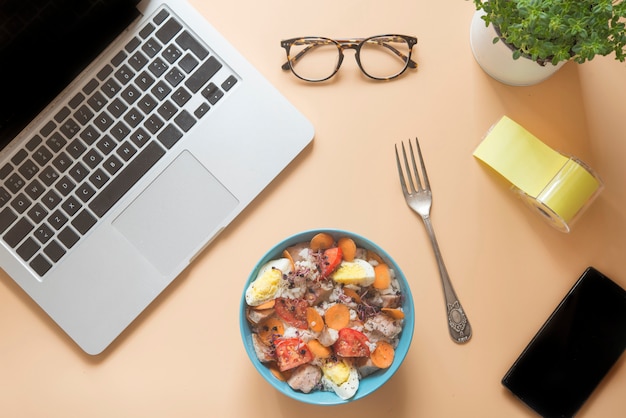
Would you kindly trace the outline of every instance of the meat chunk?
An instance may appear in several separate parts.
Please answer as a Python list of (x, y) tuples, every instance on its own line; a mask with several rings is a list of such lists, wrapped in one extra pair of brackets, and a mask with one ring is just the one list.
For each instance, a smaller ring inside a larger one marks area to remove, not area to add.
[(257, 356), (260, 361), (264, 363), (274, 360), (273, 352), (270, 347), (264, 344), (261, 339), (257, 334), (252, 334), (252, 340), (254, 349)]
[(337, 341), (338, 337), (338, 331), (327, 327), (324, 327), (323, 331), (319, 335), (318, 339), (323, 346), (328, 347), (332, 345)]
[(322, 375), (320, 368), (310, 364), (304, 364), (294, 369), (287, 382), (292, 389), (300, 391), (304, 393), (309, 393), (317, 386), (321, 379)]
[(273, 309), (266, 309), (260, 310), (254, 309), (250, 307), (246, 307), (246, 316), (249, 321), (253, 324), (257, 325), (267, 318), (274, 314), (275, 310)]
[(395, 320), (384, 314), (379, 314), (370, 318), (365, 322), (364, 327), (365, 331), (376, 337), (382, 337), (389, 340), (393, 339), (399, 335), (402, 330), (402, 326), (398, 324)]

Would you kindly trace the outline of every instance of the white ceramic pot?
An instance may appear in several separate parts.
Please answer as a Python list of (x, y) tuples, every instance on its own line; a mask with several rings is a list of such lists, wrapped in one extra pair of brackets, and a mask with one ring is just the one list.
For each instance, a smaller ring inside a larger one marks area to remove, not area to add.
[(512, 51), (502, 40), (494, 44), (493, 39), (498, 35), (492, 25), (485, 26), (485, 22), (481, 18), (483, 11), (476, 11), (472, 19), (470, 30), (470, 43), (473, 54), (477, 62), (486, 73), (495, 79), (503, 83), (514, 86), (526, 86), (539, 83), (554, 75), (567, 61), (563, 61), (554, 66), (550, 62), (543, 66), (527, 58), (522, 57), (516, 60), (512, 59)]

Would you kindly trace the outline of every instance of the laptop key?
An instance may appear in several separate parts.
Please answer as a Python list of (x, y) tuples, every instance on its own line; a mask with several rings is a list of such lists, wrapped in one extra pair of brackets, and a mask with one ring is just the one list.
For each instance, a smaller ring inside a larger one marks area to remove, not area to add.
[(0, 213), (0, 233), (4, 232), (10, 225), (18, 219), (18, 217), (11, 208), (7, 207), (5, 207)]
[(157, 137), (161, 143), (169, 149), (173, 147), (183, 135), (173, 124), (169, 124), (169, 125), (165, 127), (163, 131), (157, 135)]
[(12, 200), (11, 205), (14, 209), (16, 211), (20, 214), (24, 213), (32, 203), (30, 199), (24, 194), (20, 193)]
[(40, 254), (38, 254), (29, 264), (34, 271), (40, 276), (44, 276), (48, 272), (53, 265)]
[(124, 51), (120, 51), (112, 58), (111, 62), (113, 65), (113, 66), (117, 67), (124, 62), (124, 61), (127, 56), (126, 52)]
[(56, 241), (51, 241), (48, 246), (44, 248), (44, 253), (54, 262), (58, 262), (63, 256), (66, 252), (64, 248)]
[(237, 83), (237, 79), (235, 76), (231, 75), (221, 84), (221, 86), (224, 91), (228, 91)]
[(150, 142), (120, 173), (118, 176), (111, 180), (109, 184), (97, 195), (89, 205), (89, 208), (99, 217), (104, 216), (113, 206), (165, 153), (164, 149), (154, 142)]
[(169, 16), (169, 12), (165, 9), (163, 9), (154, 17), (153, 22), (158, 25), (159, 25), (165, 21)]
[(32, 152), (38, 145), (42, 143), (42, 140), (40, 136), (38, 135), (34, 135), (29, 141), (26, 145), (26, 148), (30, 151)]
[(185, 132), (189, 131), (195, 124), (196, 120), (190, 113), (185, 110), (183, 110), (174, 120), (177, 125)]
[(222, 68), (222, 64), (213, 57), (211, 57), (206, 61), (186, 80), (185, 84), (192, 92), (196, 93)]
[(55, 229), (58, 230), (62, 228), (68, 220), (68, 218), (59, 210), (57, 210), (53, 213), (52, 213), (48, 219), (48, 223)]
[(87, 95), (90, 95), (98, 87), (99, 83), (96, 79), (92, 79), (83, 87), (82, 91)]
[(6, 243), (13, 248), (14, 248), (34, 229), (34, 225), (33, 225), (25, 218), (21, 218), (23, 219), (18, 220), (17, 223), (6, 232), (3, 238)]
[(89, 178), (90, 182), (97, 188), (99, 189), (103, 187), (108, 181), (109, 177), (102, 169), (98, 168)]
[(59, 233), (57, 237), (66, 248), (72, 248), (79, 240), (79, 235), (74, 232), (71, 227), (67, 226), (61, 231)]
[(106, 64), (97, 74), (97, 78), (101, 81), (103, 81), (112, 73), (113, 69), (110, 65)]
[(132, 55), (128, 62), (135, 71), (139, 71), (140, 70), (147, 64), (149, 60), (148, 59), (141, 51), (137, 51), (136, 53)]
[(142, 51), (151, 58), (152, 58), (158, 54), (158, 53), (162, 48), (162, 47), (155, 39), (151, 38), (144, 43), (142, 47)]
[(44, 168), (39, 176), (38, 176), (41, 181), (47, 186), (51, 185), (58, 179), (59, 175), (54, 168), (53, 168), (49, 166), (45, 168)]
[(121, 87), (113, 78), (109, 78), (106, 82), (103, 83), (102, 90), (107, 97), (112, 98), (121, 90)]
[[(26, 190), (25, 188), (27, 194), (34, 200), (36, 200), (44, 191), (45, 190), (43, 185), (36, 179), (35, 179), (27, 186)], [(0, 191), (0, 203), (2, 202), (1, 193)]]
[(161, 54), (164, 59), (171, 64), (172, 64), (179, 59), (182, 54), (182, 52), (177, 48), (173, 45), (169, 45), (163, 50), (162, 54)]
[(94, 114), (88, 107), (87, 105), (82, 105), (74, 114), (74, 116), (78, 122), (82, 125), (85, 125), (93, 118)]
[(85, 235), (96, 223), (96, 218), (93, 217), (87, 210), (83, 209), (72, 221), (71, 223), (81, 235)]
[(49, 149), (44, 146), (42, 146), (33, 154), (33, 158), (40, 166), (44, 166), (53, 156)]
[(49, 190), (42, 198), (42, 202), (47, 208), (51, 210), (55, 208), (61, 201), (61, 197), (55, 192), (53, 190)]
[(56, 125), (53, 121), (49, 121), (41, 128), (40, 133), (43, 137), (47, 137), (48, 136), (53, 132), (56, 127)]
[(135, 37), (132, 39), (126, 44), (125, 49), (126, 51), (130, 53), (134, 51), (141, 43), (141, 41), (136, 37)]
[(10, 193), (8, 193), (8, 192), (4, 187), (0, 186), (0, 207), (1, 207), (8, 203), (11, 197)]
[(22, 175), (25, 179), (29, 180), (35, 176), (39, 170), (38, 166), (32, 161), (32, 160), (28, 159), (20, 166), (18, 170)]
[(74, 196), (69, 196), (63, 203), (61, 206), (65, 212), (69, 217), (74, 216), (79, 209), (80, 209), (81, 205), (78, 201)]
[(96, 91), (88, 100), (88, 103), (95, 112), (99, 111), (105, 106), (108, 101), (105, 97), (100, 91)]
[(54, 118), (57, 123), (61, 123), (70, 115), (70, 111), (69, 108), (65, 107), (63, 107), (59, 112), (58, 111), (54, 117)]
[(69, 102), (69, 104), (72, 109), (75, 109), (84, 101), (85, 97), (82, 93), (78, 92)]
[(50, 240), (54, 234), (53, 230), (46, 224), (45, 223), (38, 226), (33, 233), (36, 238), (43, 244), (47, 243)]
[(9, 163), (6, 163), (5, 165), (0, 168), (0, 180), (3, 180), (7, 178), (9, 174), (11, 174), (13, 170), (13, 166)]
[(78, 188), (75, 195), (85, 203), (91, 199), (94, 195), (96, 192), (94, 188), (92, 187), (87, 183), (82, 183)]
[(25, 184), (25, 182), (17, 173), (13, 173), (7, 180), (5, 184), (8, 188), (10, 192), (17, 193)]
[(46, 142), (46, 143), (51, 150), (55, 153), (59, 152), (65, 145), (67, 141), (57, 132), (55, 132)]
[(34, 256), (41, 247), (35, 240), (29, 237), (20, 246), (16, 251), (20, 256), (23, 260), (27, 261)]
[(61, 132), (64, 134), (67, 139), (72, 139), (80, 130), (80, 128), (78, 124), (72, 119), (67, 119), (60, 128)]
[(173, 18), (171, 18), (156, 32), (156, 36), (162, 43), (166, 44), (182, 29), (182, 25)]
[(179, 46), (185, 50), (189, 50), (195, 54), (200, 60), (204, 60), (209, 54), (209, 53), (189, 32), (185, 30), (176, 38), (176, 42)]
[(48, 214), (48, 213), (45, 208), (38, 203), (37, 203), (28, 211), (28, 215), (32, 221), (36, 224), (38, 224), (42, 222)]

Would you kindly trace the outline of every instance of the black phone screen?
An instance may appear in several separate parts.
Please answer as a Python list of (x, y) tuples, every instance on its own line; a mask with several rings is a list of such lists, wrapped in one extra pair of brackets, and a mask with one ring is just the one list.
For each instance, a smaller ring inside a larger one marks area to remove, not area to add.
[(502, 380), (504, 386), (543, 417), (573, 417), (626, 348), (626, 290), (592, 267), (588, 267), (511, 367)]

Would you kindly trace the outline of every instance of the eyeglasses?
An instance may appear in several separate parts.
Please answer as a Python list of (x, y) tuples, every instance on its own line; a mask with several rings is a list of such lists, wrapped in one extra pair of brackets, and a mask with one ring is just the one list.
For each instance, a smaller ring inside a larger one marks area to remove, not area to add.
[(282, 65), (282, 70), (291, 70), (295, 76), (303, 80), (313, 82), (319, 82), (327, 80), (334, 76), (340, 68), (344, 56), (343, 51), (348, 48), (356, 51), (355, 58), (360, 69), (368, 77), (377, 80), (389, 80), (398, 77), (408, 68), (416, 69), (418, 65), (411, 59), (412, 49), (417, 43), (417, 38), (403, 35), (389, 34), (366, 38), (344, 39), (336, 40), (320, 37), (309, 37), (295, 38), (281, 41), (281, 45), (287, 52), (287, 62)]

